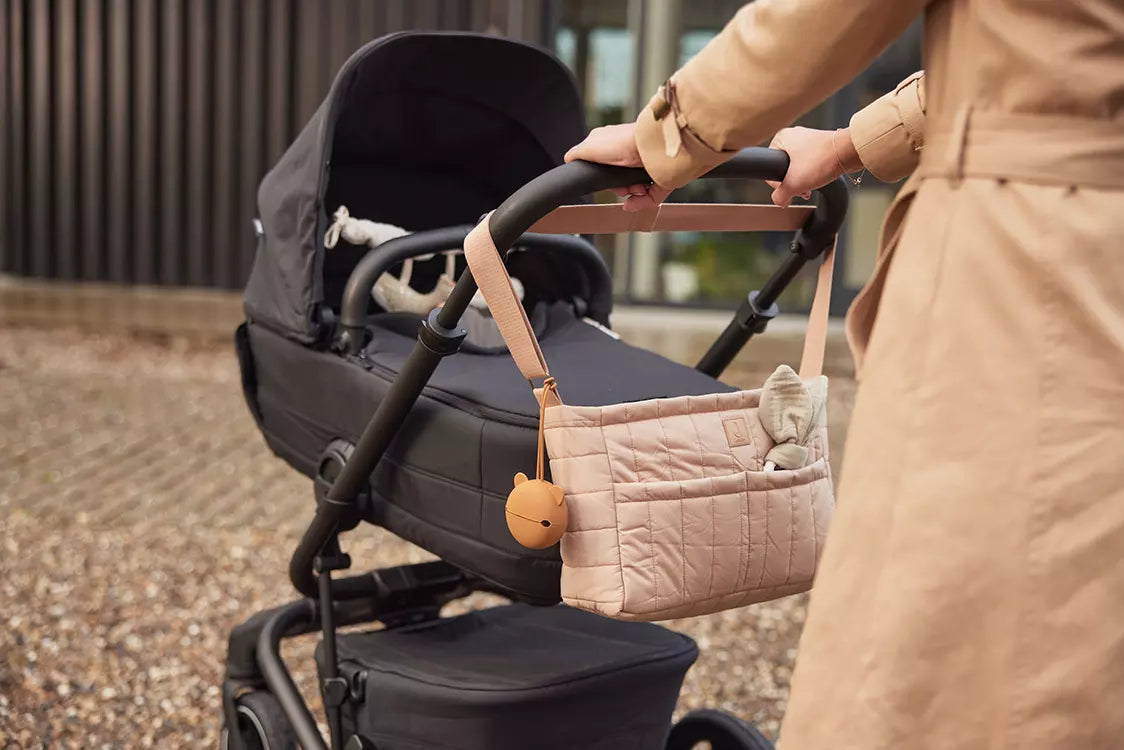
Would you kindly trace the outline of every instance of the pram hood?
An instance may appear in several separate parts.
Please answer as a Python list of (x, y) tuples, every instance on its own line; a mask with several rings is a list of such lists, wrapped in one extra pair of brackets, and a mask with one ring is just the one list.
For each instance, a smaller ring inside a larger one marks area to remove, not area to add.
[(357, 51), (340, 70), (327, 96), (295, 141), (259, 185), (258, 203), (262, 232), (243, 302), (247, 317), (291, 339), (310, 344), (318, 339), (321, 306), (324, 301), (324, 236), (330, 212), (343, 203), (356, 215), (414, 230), (473, 223), (530, 179), (561, 163), (564, 152), (585, 134), (583, 106), (572, 75), (562, 63), (539, 47), (494, 36), (451, 32), (404, 32), (374, 40)]

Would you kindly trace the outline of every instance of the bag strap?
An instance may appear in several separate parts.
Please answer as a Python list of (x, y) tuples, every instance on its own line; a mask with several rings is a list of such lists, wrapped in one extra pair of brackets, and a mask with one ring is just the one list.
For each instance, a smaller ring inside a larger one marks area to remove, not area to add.
[[(560, 207), (531, 227), (530, 231), (549, 233), (608, 233), (634, 231), (779, 231), (799, 229), (814, 209), (805, 206), (786, 208), (762, 205), (718, 204), (668, 204), (662, 208), (633, 213), (623, 211), (619, 204)], [(465, 238), (464, 249), (467, 262), (519, 370), (528, 381), (550, 378), (550, 372), (524, 308), (514, 291), (505, 265), (490, 234), (489, 213)], [(817, 280), (816, 290), (810, 313), (799, 374), (805, 380), (822, 375), (834, 263), (835, 241), (824, 254)]]
[(551, 377), (546, 362), (525, 310), (514, 290), (505, 265), (494, 243), (489, 227), (490, 213), (466, 236), (464, 243), (465, 256), (474, 278), (487, 303), (492, 316), (520, 371), (527, 380)]
[(833, 237), (830, 247), (823, 253), (817, 276), (816, 288), (810, 310), (799, 372), (799, 376), (806, 381), (822, 375), (825, 356), (836, 247), (837, 238)]

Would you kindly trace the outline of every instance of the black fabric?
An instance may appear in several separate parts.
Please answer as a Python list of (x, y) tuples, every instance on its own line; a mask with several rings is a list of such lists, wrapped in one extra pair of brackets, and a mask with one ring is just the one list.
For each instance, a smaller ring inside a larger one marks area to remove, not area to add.
[(534, 747), (540, 750), (632, 748), (650, 750), (663, 747), (683, 677), (698, 655), (696, 645), (687, 637), (650, 624), (621, 623), (562, 606), (543, 608), (509, 605), (407, 628), (341, 635), (337, 643), (342, 673), (354, 683), (364, 684), (362, 699), (345, 706), (348, 726), (375, 741), (382, 750), (422, 748), (473, 750)]
[(448, 32), (402, 32), (373, 41), (356, 52), (341, 69), (324, 102), (259, 187), (258, 202), (264, 233), (244, 296), (246, 315), (289, 338), (309, 344), (316, 340), (319, 308), (325, 301), (325, 281), (336, 295), (357, 254), (339, 253), (326, 262), (322, 242), (329, 212), (343, 203), (353, 215), (416, 230), (474, 222), (531, 179), (561, 162), (564, 152), (585, 134), (584, 113), (572, 76), (561, 62), (537, 47), (495, 36)]
[[(462, 343), (460, 351), (469, 354), (501, 355), (507, 353), (507, 348), (497, 325), (490, 315), (471, 307), (466, 310), (459, 324), (468, 334)], [(381, 313), (371, 317), (370, 322), (372, 326), (412, 340), (416, 339), (423, 317), (412, 313), (396, 312), (398, 313)], [(547, 335), (548, 307), (540, 304), (528, 318), (537, 336), (541, 337)]]
[(250, 347), (247, 323), (242, 323), (235, 331), (235, 348), (239, 366), (242, 389), (248, 408), (258, 425), (261, 426), (261, 412), (257, 402), (256, 394), (257, 388), (256, 372)]
[[(560, 565), (557, 549), (531, 551), (515, 543), (505, 525), (504, 507), (514, 473), (534, 464), (536, 453), (535, 433), (531, 427), (501, 424), (444, 404), (426, 393), (418, 400), (397, 433), (371, 480), (371, 502), (362, 510), (366, 520), (379, 525), (462, 568), (491, 581), (515, 598), (538, 603), (558, 602)], [(393, 373), (366, 369), (335, 355), (307, 348), (252, 323), (247, 330), (257, 372), (257, 400), (262, 416), (260, 427), (272, 451), (309, 477), (315, 476), (320, 454), (336, 438), (355, 443), (389, 389)]]
[[(533, 325), (540, 336), (540, 344), (551, 372), (556, 377), (561, 398), (568, 404), (598, 406), (656, 398), (729, 392), (735, 389), (691, 368), (614, 339), (596, 328), (576, 318), (571, 307), (563, 302), (547, 307), (547, 322)], [(444, 359), (429, 382), (429, 388), (436, 398), (444, 397), (452, 404), (476, 410), (492, 419), (506, 420), (516, 424), (537, 425), (538, 407), (527, 383), (505, 350), (496, 354), (479, 356), (463, 353)], [(369, 366), (390, 372), (399, 371), (413, 347), (413, 339), (377, 329), (364, 352)], [(531, 316), (534, 321), (541, 312), (540, 307)]]
[[(503, 509), (515, 474), (534, 469), (537, 446), (537, 403), (508, 353), (486, 355), (461, 353), (443, 360), (371, 478), (371, 501), (363, 516), (457, 566), (488, 579), (517, 599), (539, 603), (558, 602), (560, 565), (557, 549), (529, 550), (516, 543), (507, 528)], [(253, 323), (246, 329), (255, 372), (254, 400), (260, 413), (259, 424), (272, 450), (306, 475), (314, 476), (321, 452), (335, 439), (356, 442), (413, 347), (415, 338), (377, 325), (371, 329), (372, 339), (360, 359), (353, 361), (301, 346)], [(627, 345), (575, 318), (570, 306), (560, 303), (536, 311), (533, 318), (544, 319), (542, 345), (567, 403), (597, 405), (676, 395), (697, 395), (734, 390), (690, 368)]]

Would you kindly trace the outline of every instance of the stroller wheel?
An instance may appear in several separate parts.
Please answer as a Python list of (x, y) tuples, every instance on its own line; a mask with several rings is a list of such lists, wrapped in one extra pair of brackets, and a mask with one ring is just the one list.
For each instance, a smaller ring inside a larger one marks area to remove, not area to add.
[[(243, 750), (296, 750), (298, 746), (295, 734), (277, 699), (270, 692), (256, 691), (239, 697), (236, 701), (238, 724), (236, 730), (239, 734)], [(221, 750), (230, 749), (230, 728), (224, 725), (221, 734)]]
[(718, 710), (704, 709), (689, 713), (673, 726), (666, 745), (666, 750), (689, 750), (704, 742), (709, 744), (710, 750), (773, 750), (773, 745), (752, 725), (737, 717)]

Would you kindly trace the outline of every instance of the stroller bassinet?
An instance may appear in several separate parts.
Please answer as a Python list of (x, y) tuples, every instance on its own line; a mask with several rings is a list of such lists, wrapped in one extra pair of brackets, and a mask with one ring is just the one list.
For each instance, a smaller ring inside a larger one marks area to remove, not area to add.
[[(281, 639), (320, 629), (320, 686), (334, 749), (350, 736), (349, 748), (496, 748), (687, 747), (707, 739), (717, 748), (768, 747), (752, 727), (715, 711), (691, 714), (668, 735), (676, 695), (697, 650), (689, 639), (652, 625), (611, 622), (558, 604), (560, 565), (557, 548), (535, 551), (518, 546), (507, 529), (503, 507), (514, 473), (534, 464), (538, 405), (505, 349), (470, 344), (456, 325), (476, 287), (466, 270), (444, 308), (425, 317), (382, 310), (370, 298), (375, 280), (408, 258), (455, 250), (481, 215), (499, 205), (492, 227), (510, 226), (508, 267), (526, 286), (525, 306), (571, 400), (592, 405), (733, 390), (715, 379), (736, 351), (776, 313), (771, 303), (804, 263), (819, 254), (836, 231), (847, 196), (832, 185), (833, 209), (817, 210), (786, 264), (757, 297), (752, 295), (697, 370), (627, 345), (608, 333), (612, 280), (594, 247), (578, 237), (525, 234), (532, 221), (559, 204), (603, 188), (647, 180), (642, 171), (580, 164), (559, 167), (564, 151), (586, 133), (580, 99), (566, 67), (537, 48), (496, 37), (456, 33), (402, 33), (376, 40), (355, 53), (339, 73), (326, 100), (260, 187), (256, 259), (244, 296), (246, 320), (235, 335), (247, 403), (273, 452), (314, 480), (318, 510), (291, 563), (291, 578), (305, 599), (255, 616), (232, 632), (223, 691), (226, 742), (232, 747), (326, 746), (278, 653)], [(332, 580), (351, 561), (339, 550), (338, 533), (363, 521), (380, 525), (442, 558), (438, 561)], [(323, 248), (329, 213), (343, 204), (355, 215), (404, 227), (413, 233), (375, 248)], [(715, 171), (737, 177), (782, 178), (788, 157), (762, 149)], [(455, 618), (439, 617), (445, 603), (478, 590), (496, 591), (518, 602)], [(375, 621), (386, 629), (337, 636), (336, 627)], [(423, 285), (437, 274), (423, 265), (412, 277)]]
[[(314, 477), (332, 441), (355, 442), (412, 350), (421, 318), (368, 309), (369, 285), (354, 287), (349, 301), (365, 318), (364, 345), (353, 357), (342, 356), (326, 347), (344, 301), (346, 280), (368, 248), (323, 248), (327, 214), (343, 203), (355, 214), (417, 231), (454, 227), (433, 249), (454, 250), (477, 219), (531, 179), (561, 163), (563, 152), (585, 135), (582, 107), (568, 70), (533, 47), (499, 39), (462, 34), (406, 34), (374, 42), (346, 63), (323, 106), (262, 184), (259, 196), (263, 230), (255, 265), (245, 293), (246, 324), (239, 335), (248, 399), (271, 448), (300, 471)], [(560, 564), (556, 549), (537, 552), (520, 547), (507, 532), (503, 508), (513, 474), (534, 460), (537, 405), (503, 348), (463, 352), (439, 367), (371, 479), (362, 515), (521, 599), (541, 604), (557, 602)], [(532, 257), (513, 258), (512, 269), (528, 289), (528, 306), (539, 318), (542, 342), (553, 361), (574, 363), (559, 373), (581, 403), (600, 404), (680, 394), (709, 393), (729, 389), (701, 372), (618, 342), (581, 319), (587, 317), (607, 326), (611, 303), (610, 277), (595, 250), (575, 238), (544, 238)], [(601, 364), (595, 373), (581, 363), (593, 357)]]

